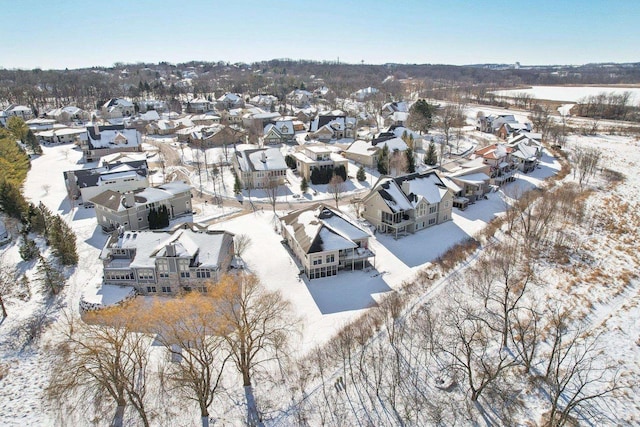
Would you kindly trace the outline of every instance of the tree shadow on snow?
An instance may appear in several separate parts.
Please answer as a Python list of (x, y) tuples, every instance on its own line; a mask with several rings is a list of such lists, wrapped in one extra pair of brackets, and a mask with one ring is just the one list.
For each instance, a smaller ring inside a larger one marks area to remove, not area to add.
[(377, 305), (376, 300), (371, 296), (374, 294), (388, 292), (392, 290), (385, 282), (382, 276), (374, 269), (351, 271), (339, 271), (336, 276), (310, 280), (305, 277), (304, 281), (306, 286), (322, 314), (331, 314), (340, 312), (364, 309)]
[(89, 238), (84, 241), (91, 246), (96, 248), (102, 250), (107, 240), (108, 236), (107, 234), (103, 233), (100, 226), (96, 226), (92, 234)]

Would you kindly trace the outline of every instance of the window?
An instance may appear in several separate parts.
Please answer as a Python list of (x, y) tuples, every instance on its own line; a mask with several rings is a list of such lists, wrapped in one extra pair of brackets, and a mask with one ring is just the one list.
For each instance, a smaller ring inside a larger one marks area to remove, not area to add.
[(432, 214), (437, 212), (437, 206), (435, 205), (429, 207), (429, 213)]
[[(163, 293), (171, 293), (171, 287), (169, 286), (162, 286), (162, 288), (161, 289)], [(155, 290), (155, 287), (154, 288)]]
[(436, 223), (436, 219), (434, 218), (430, 218), (428, 222), (429, 225), (432, 225)]
[(156, 291), (156, 287), (154, 286), (147, 286), (147, 288), (146, 288), (148, 293), (155, 293)]
[(141, 280), (151, 280), (154, 278), (153, 271), (149, 270), (142, 270), (138, 271), (138, 278)]
[(211, 271), (207, 269), (199, 269), (197, 270), (196, 271), (196, 277), (199, 278), (211, 278)]
[(335, 260), (335, 255), (333, 254), (331, 254), (326, 256), (326, 263), (333, 263)]
[(318, 265), (322, 264), (322, 257), (315, 257), (313, 260), (313, 265)]
[(422, 203), (417, 207), (417, 209), (416, 216), (419, 217), (424, 216), (426, 213), (426, 205)]
[(180, 273), (180, 277), (183, 278), (189, 278), (190, 276), (190, 272), (188, 271), (181, 271)]
[(168, 278), (169, 276), (169, 269), (167, 260), (158, 260), (157, 262), (158, 276), (161, 278)]

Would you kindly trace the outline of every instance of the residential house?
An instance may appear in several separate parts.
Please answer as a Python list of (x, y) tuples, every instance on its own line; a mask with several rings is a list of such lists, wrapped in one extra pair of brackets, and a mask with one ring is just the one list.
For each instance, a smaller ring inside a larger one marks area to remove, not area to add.
[(352, 97), (359, 101), (363, 101), (370, 97), (371, 96), (375, 95), (380, 92), (379, 91), (378, 89), (371, 87), (366, 87), (368, 88), (361, 89), (352, 94)]
[(314, 169), (333, 169), (342, 166), (348, 171), (348, 160), (337, 153), (330, 147), (325, 144), (318, 143), (312, 144), (304, 144), (301, 149), (293, 154), (296, 164), (298, 174), (309, 182)]
[(147, 125), (145, 129), (147, 134), (152, 135), (169, 135), (173, 134), (183, 127), (178, 123), (172, 120), (161, 119), (156, 122), (152, 122)]
[(140, 113), (144, 113), (148, 111), (156, 111), (160, 113), (164, 112), (169, 110), (169, 108), (166, 101), (151, 99), (143, 100), (138, 102), (139, 109)]
[(264, 135), (263, 139), (265, 144), (272, 144), (289, 143), (295, 140), (295, 132), (293, 120), (284, 120), (282, 121), (277, 121), (274, 123), (267, 124), (264, 129)]
[(95, 207), (97, 222), (105, 230), (114, 230), (121, 227), (126, 230), (141, 230), (149, 227), (149, 212), (162, 206), (166, 207), (171, 219), (192, 212), (191, 197), (191, 186), (179, 181), (175, 181), (155, 187), (121, 193), (112, 190), (108, 190), (101, 193), (89, 200)]
[(68, 106), (60, 108), (52, 109), (45, 113), (45, 117), (52, 119), (60, 123), (83, 122), (90, 119), (89, 113), (75, 106)]
[(6, 120), (13, 116), (18, 117), (26, 121), (30, 119), (34, 118), (33, 110), (29, 107), (22, 105), (18, 105), (12, 104), (4, 110), (5, 122), (6, 126)]
[(86, 136), (87, 132), (85, 128), (71, 128), (64, 127), (60, 128), (56, 128), (49, 130), (39, 132), (34, 135), (43, 142), (48, 144), (69, 143), (74, 143), (78, 142), (80, 136)]
[(475, 156), (483, 158), (483, 163), (490, 166), (489, 170), (491, 179), (491, 184), (497, 185), (501, 185), (507, 182), (511, 182), (515, 180), (515, 173), (518, 165), (512, 160), (511, 154), (514, 149), (503, 144), (493, 144), (475, 151)]
[(368, 265), (371, 258), (375, 258), (375, 254), (369, 247), (369, 233), (340, 211), (321, 203), (317, 203), (306, 208), (294, 211), (280, 218), (282, 235), (301, 270), (310, 279), (329, 277), (337, 274), (338, 270), (349, 269), (363, 269)]
[(485, 163), (483, 157), (478, 157), (472, 160), (461, 160), (442, 165), (445, 177), (451, 180), (460, 190), (455, 195), (458, 200), (454, 200), (454, 206), (463, 209), (469, 204), (473, 204), (478, 200), (484, 197), (491, 189), (491, 166)]
[(452, 219), (453, 193), (436, 173), (432, 171), (424, 173), (415, 173), (398, 177), (381, 176), (370, 192), (362, 199), (364, 208), (363, 215), (379, 232), (393, 234), (395, 238), (410, 233), (448, 221)]
[(101, 165), (96, 168), (75, 170), (63, 172), (68, 196), (73, 199), (77, 199), (81, 197), (83, 201), (87, 202), (104, 191), (109, 190), (123, 193), (149, 187), (147, 162), (145, 153), (115, 153), (101, 158)]
[(214, 110), (214, 102), (210, 101), (205, 98), (200, 97), (186, 102), (183, 106), (184, 111), (190, 114), (202, 114)]
[(240, 94), (231, 93), (227, 92), (216, 100), (216, 104), (217, 108), (227, 110), (238, 108), (243, 108), (245, 105), (243, 98)]
[(350, 144), (349, 147), (343, 152), (344, 157), (368, 168), (375, 168), (377, 165), (380, 148), (371, 144), (371, 142), (362, 140), (357, 140)]
[(307, 90), (301, 89), (296, 89), (286, 95), (286, 101), (290, 104), (294, 106), (299, 108), (303, 108), (309, 105), (313, 99), (313, 94)]
[(214, 125), (212, 126), (195, 126), (177, 131), (178, 140), (206, 148), (234, 145), (243, 141), (246, 133), (244, 130), (240, 129), (235, 126)]
[(534, 170), (538, 165), (543, 153), (543, 148), (538, 139), (535, 139), (538, 134), (521, 133), (517, 135), (509, 140), (507, 146), (512, 149), (511, 155), (512, 161), (516, 163), (519, 170), (525, 173), (528, 173)]
[(283, 185), (286, 178), (287, 165), (279, 149), (275, 148), (247, 148), (247, 146), (238, 146), (233, 157), (233, 162), (234, 170), (244, 189), (259, 188), (266, 188), (271, 185)]
[(272, 95), (259, 94), (249, 99), (249, 101), (252, 105), (269, 109), (276, 106), (278, 102), (278, 98)]
[(56, 124), (56, 121), (52, 119), (40, 118), (34, 118), (26, 121), (25, 123), (30, 130), (35, 132), (39, 131), (50, 130), (54, 128), (54, 124)]
[(134, 104), (126, 99), (120, 98), (113, 98), (108, 101), (104, 103), (101, 109), (101, 113), (103, 118), (108, 119), (114, 119), (133, 116), (136, 113)]
[(254, 129), (258, 130), (263, 131), (267, 124), (271, 123), (275, 123), (276, 120), (281, 117), (280, 113), (276, 112), (266, 112), (258, 107), (254, 107), (246, 110), (242, 117), (242, 125), (247, 129)]
[(350, 138), (354, 138), (357, 121), (355, 118), (344, 115), (336, 115), (331, 114), (327, 115), (319, 115), (311, 122), (309, 130), (311, 137), (320, 141), (325, 142), (336, 139)]
[(529, 123), (511, 122), (506, 122), (501, 124), (496, 133), (498, 137), (502, 139), (506, 139), (515, 133), (524, 132), (531, 132), (531, 126)]
[(210, 230), (192, 223), (183, 223), (169, 231), (128, 231), (110, 236), (100, 255), (103, 265), (103, 283), (109, 285), (133, 286), (138, 293), (145, 295), (169, 295), (196, 290), (207, 293), (207, 287), (217, 282), (229, 269), (235, 254), (233, 234), (226, 231)]
[(83, 153), (84, 161), (89, 162), (95, 161), (105, 155), (117, 152), (142, 152), (141, 135), (136, 129), (125, 128), (125, 125), (115, 125), (101, 126), (97, 125), (86, 127), (86, 140), (83, 140), (81, 146)]

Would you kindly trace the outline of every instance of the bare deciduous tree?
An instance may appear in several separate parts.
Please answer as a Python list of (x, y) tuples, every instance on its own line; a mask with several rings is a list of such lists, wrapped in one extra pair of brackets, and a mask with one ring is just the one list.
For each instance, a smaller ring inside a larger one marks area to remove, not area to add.
[(589, 335), (581, 327), (571, 329), (569, 311), (556, 310), (552, 315), (550, 323), (551, 329), (551, 349), (545, 358), (548, 362), (545, 378), (545, 386), (551, 407), (548, 416), (548, 424), (555, 427), (563, 426), (570, 422), (572, 414), (579, 412), (582, 419), (596, 419), (599, 411), (594, 410), (594, 406), (604, 401), (611, 393), (622, 388), (618, 371), (612, 362), (606, 360), (602, 354), (598, 342), (600, 335)]
[(270, 204), (271, 204), (274, 214), (276, 213), (275, 209), (277, 201), (277, 197), (280, 189), (280, 184), (277, 179), (270, 179), (267, 185), (264, 189)]
[(216, 287), (219, 297), (218, 319), (229, 329), (224, 337), (236, 368), (241, 375), (246, 394), (249, 414), (248, 418), (251, 424), (257, 423), (258, 412), (253, 399), (252, 378), (256, 370), (263, 364), (286, 352), (287, 343), (295, 329), (296, 320), (290, 314), (290, 304), (279, 292), (267, 291), (255, 275), (242, 273), (235, 275), (224, 275)]
[[(69, 399), (81, 399), (89, 401), (103, 402), (105, 398), (117, 407), (110, 425), (114, 427), (120, 427), (124, 425), (125, 410), (128, 402), (134, 407), (144, 426), (148, 426), (150, 421), (146, 405), (146, 381), (148, 373), (148, 357), (151, 340), (141, 334), (134, 331), (133, 326), (137, 323), (130, 314), (120, 307), (86, 314), (86, 323), (69, 315), (63, 330), (65, 341), (51, 350), (56, 357), (47, 391), (48, 398), (53, 402)], [(75, 401), (67, 407), (76, 408)], [(84, 405), (75, 409), (87, 410)]]
[(599, 149), (594, 147), (590, 148), (585, 148), (576, 146), (574, 148), (572, 157), (574, 165), (574, 171), (573, 175), (575, 180), (577, 174), (578, 182), (581, 188), (589, 182), (589, 179), (593, 177), (597, 171), (601, 158), (602, 154)]
[(223, 335), (227, 324), (218, 317), (216, 297), (205, 293), (193, 292), (165, 302), (156, 302), (151, 308), (146, 310), (148, 317), (146, 323), (153, 330), (158, 332), (158, 339), (168, 350), (174, 363), (170, 363), (163, 373), (163, 382), (169, 389), (173, 388), (181, 391), (186, 399), (194, 401), (199, 405), (202, 427), (209, 427), (209, 408), (219, 390), (224, 369), (230, 355), (224, 348), (225, 341)]
[(340, 175), (334, 174), (331, 179), (328, 185), (328, 191), (331, 195), (335, 202), (337, 209), (338, 207), (338, 203), (340, 198), (342, 194), (345, 190), (345, 186), (343, 178)]

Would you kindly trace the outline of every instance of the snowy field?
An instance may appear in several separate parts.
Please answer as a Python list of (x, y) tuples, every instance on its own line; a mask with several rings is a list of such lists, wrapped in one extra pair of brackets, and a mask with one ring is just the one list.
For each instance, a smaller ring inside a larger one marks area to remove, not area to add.
[(598, 95), (602, 93), (608, 93), (621, 94), (624, 92), (631, 92), (631, 97), (630, 102), (636, 105), (640, 103), (640, 88), (636, 87), (586, 86), (533, 86), (528, 89), (518, 89), (495, 91), (494, 93), (499, 96), (512, 97), (521, 94), (526, 94), (538, 99), (546, 100), (572, 102), (577, 102), (583, 98), (590, 96)]

